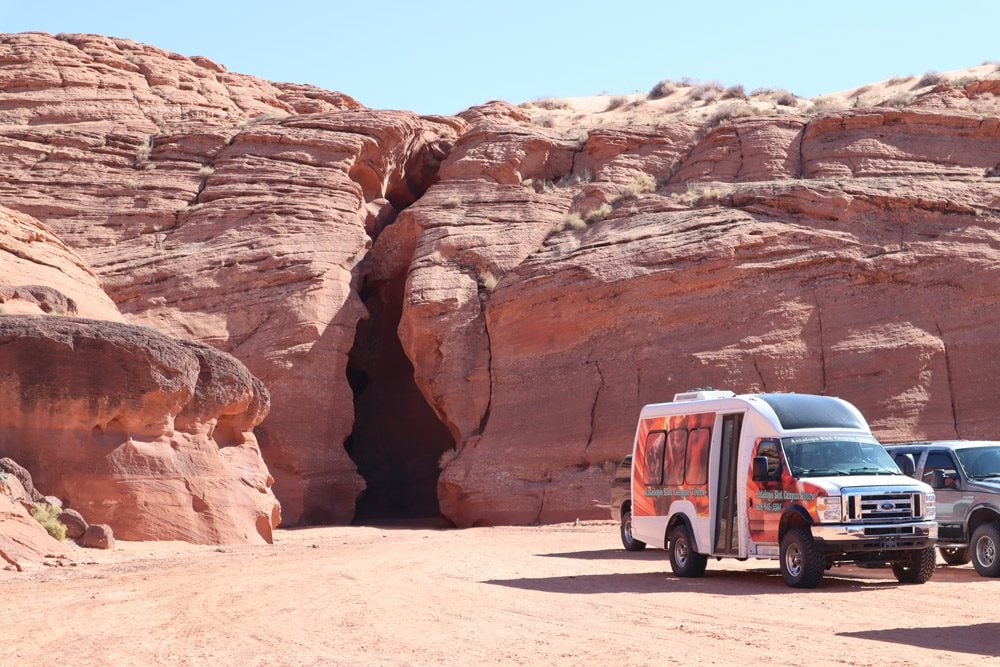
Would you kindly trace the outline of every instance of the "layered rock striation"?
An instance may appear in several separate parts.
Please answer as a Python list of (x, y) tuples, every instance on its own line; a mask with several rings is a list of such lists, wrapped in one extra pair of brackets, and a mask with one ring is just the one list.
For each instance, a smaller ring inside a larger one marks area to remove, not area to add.
[[(639, 406), (694, 386), (838, 394), (858, 404), (884, 439), (989, 436), (998, 426), (992, 413), (996, 317), (992, 313), (1000, 208), (1000, 85), (991, 67), (976, 68), (968, 80), (933, 83), (900, 79), (813, 101), (771, 91), (750, 95), (678, 84), (649, 99), (488, 103), (449, 118), (370, 110), (343, 94), (237, 75), (203, 58), (187, 58), (124, 40), (94, 36), (25, 34), (0, 38), (0, 203), (70, 246), (96, 277), (52, 282), (41, 277), (0, 289), (7, 311), (72, 313), (67, 304), (98, 304), (100, 295), (66, 291), (73, 282), (104, 289), (124, 319), (234, 355), (271, 390), (272, 410), (255, 432), (289, 523), (350, 521), (368, 479), (372, 513), (406, 512), (371, 497), (400, 490), (394, 502), (440, 511), (457, 525), (545, 522), (604, 516), (608, 478), (629, 447)], [(149, 390), (165, 416), (154, 428), (139, 420), (126, 429), (133, 443), (189, 441), (199, 471), (216, 466), (209, 444), (244, 452), (257, 411), (232, 398), (241, 382), (228, 381), (217, 399), (193, 386)], [(122, 435), (90, 407), (71, 437)], [(136, 497), (193, 498), (201, 495), (153, 485)], [(208, 348), (182, 346), (185, 368), (204, 367)], [(30, 285), (50, 285), (66, 298), (40, 294)], [(256, 488), (262, 469), (244, 461)], [(200, 408), (177, 406), (186, 390)]]

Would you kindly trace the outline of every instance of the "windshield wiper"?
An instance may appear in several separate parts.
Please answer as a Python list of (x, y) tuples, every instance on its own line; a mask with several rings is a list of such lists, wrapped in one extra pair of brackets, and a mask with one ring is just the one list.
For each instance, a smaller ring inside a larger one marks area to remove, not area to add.
[(878, 475), (882, 474), (891, 475), (898, 475), (902, 473), (894, 470), (883, 468), (861, 467), (863, 468), (853, 468), (848, 472), (851, 474), (869, 474)]
[(993, 473), (974, 475), (969, 475), (970, 479), (978, 480), (979, 479), (987, 479), (991, 478), (1000, 477), (1000, 472), (995, 472), (997, 473)]
[(849, 474), (841, 470), (826, 468), (805, 468), (798, 471), (798, 476), (825, 476), (834, 475), (841, 476)]

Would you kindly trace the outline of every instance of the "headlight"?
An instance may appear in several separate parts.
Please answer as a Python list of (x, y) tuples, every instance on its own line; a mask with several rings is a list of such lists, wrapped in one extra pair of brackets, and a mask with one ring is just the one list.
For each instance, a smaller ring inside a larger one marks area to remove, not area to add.
[(817, 497), (817, 510), (818, 518), (821, 523), (835, 523), (840, 522), (842, 518), (841, 503), (841, 496)]
[(936, 495), (932, 492), (924, 494), (924, 518), (930, 520), (936, 519)]

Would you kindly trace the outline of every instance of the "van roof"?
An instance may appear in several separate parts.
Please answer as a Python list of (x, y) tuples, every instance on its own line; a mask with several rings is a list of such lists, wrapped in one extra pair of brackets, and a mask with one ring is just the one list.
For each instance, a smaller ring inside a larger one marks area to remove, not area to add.
[(643, 408), (643, 414), (682, 414), (737, 409), (740, 404), (751, 406), (764, 415), (783, 431), (822, 428), (831, 428), (870, 431), (860, 412), (851, 403), (835, 397), (792, 393), (741, 394), (698, 401), (689, 399), (671, 403), (650, 404)]

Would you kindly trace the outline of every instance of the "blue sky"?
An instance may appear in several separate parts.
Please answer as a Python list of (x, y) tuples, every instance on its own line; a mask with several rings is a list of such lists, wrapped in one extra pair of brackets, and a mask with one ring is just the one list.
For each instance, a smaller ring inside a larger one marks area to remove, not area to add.
[(1000, 59), (1000, 1), (894, 2), (752, 2), (578, 2), (508, 0), (503, 3), (435, 1), (226, 2), (175, 0), (168, 2), (57, 2), (0, 0), (0, 31), (90, 32), (134, 39), (186, 55), (204, 55), (234, 70), (273, 80), (308, 83), (345, 92), (368, 106), (449, 114), (493, 98), (516, 102), (542, 97), (646, 91), (661, 79), (686, 77), (754, 87), (781, 87), (806, 97), (837, 91), (896, 75), (918, 75), (930, 70), (950, 70)]

